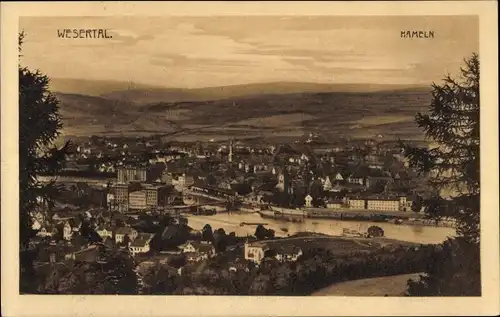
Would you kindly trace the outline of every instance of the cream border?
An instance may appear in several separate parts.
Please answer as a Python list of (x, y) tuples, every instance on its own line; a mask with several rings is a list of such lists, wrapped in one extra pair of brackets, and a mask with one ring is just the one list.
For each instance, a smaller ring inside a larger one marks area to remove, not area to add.
[[(1, 30), (2, 46), (1, 65), (2, 99), (1, 134), (2, 220), (2, 316), (81, 316), (94, 315), (185, 316), (194, 315), (261, 316), (282, 315), (313, 316), (338, 315), (491, 315), (500, 313), (499, 274), (498, 136), (498, 95), (497, 6), (495, 1), (392, 2), (267, 2), (129, 2), (1, 3)], [(480, 41), (482, 110), (481, 114), (482, 220), (482, 270), (483, 296), (479, 298), (408, 298), (308, 297), (291, 298), (273, 297), (171, 297), (145, 296), (127, 297), (105, 296), (18, 296), (18, 233), (17, 203), (18, 199), (17, 181), (18, 126), (17, 105), (17, 75), (16, 71), (18, 16), (55, 16), (168, 15), (184, 16), (237, 15), (251, 15), (478, 15), (480, 19)]]

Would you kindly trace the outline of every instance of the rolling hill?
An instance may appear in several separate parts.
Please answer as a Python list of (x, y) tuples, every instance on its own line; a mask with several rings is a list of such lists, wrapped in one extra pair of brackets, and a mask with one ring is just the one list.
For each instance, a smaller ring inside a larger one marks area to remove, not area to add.
[(67, 78), (51, 78), (49, 86), (50, 86), (51, 91), (69, 94), (76, 94), (92, 96), (99, 96), (111, 92), (132, 89), (141, 89), (145, 90), (152, 89), (159, 89), (160, 87), (146, 85), (127, 82), (100, 80), (91, 80)]
[(381, 85), (359, 84), (327, 84), (284, 82), (277, 82), (275, 83), (269, 83), (238, 85), (218, 87), (212, 87), (191, 89), (173, 88), (153, 88), (145, 89), (137, 88), (113, 91), (105, 94), (100, 95), (104, 97), (121, 100), (133, 100), (138, 103), (173, 102), (198, 101), (228, 99), (236, 99), (240, 98), (267, 95), (278, 95), (302, 93), (355, 92), (373, 92), (412, 89), (416, 87), (412, 87), (397, 85)]
[(238, 98), (252, 96), (304, 93), (339, 92), (371, 92), (409, 90), (422, 89), (421, 86), (365, 84), (334, 84), (287, 82), (275, 82), (237, 85), (217, 87), (193, 88), (170, 88), (117, 81), (91, 80), (60, 78), (53, 78), (50, 87), (52, 91), (69, 94), (80, 94), (118, 100), (124, 100), (138, 104), (161, 102), (199, 101)]
[[(423, 110), (429, 103), (431, 95), (428, 88), (416, 87), (387, 86), (331, 85), (327, 87), (321, 84), (277, 83), (268, 86), (264, 84), (194, 89), (140, 88), (104, 92), (104, 87), (86, 94), (56, 92), (60, 100), (65, 134), (80, 135), (103, 134), (175, 134), (175, 138), (190, 140), (221, 138), (296, 137), (313, 130), (326, 135), (372, 136), (380, 134), (389, 138), (415, 136), (420, 139), (421, 133), (412, 121), (416, 113)], [(119, 88), (115, 82), (110, 88)]]

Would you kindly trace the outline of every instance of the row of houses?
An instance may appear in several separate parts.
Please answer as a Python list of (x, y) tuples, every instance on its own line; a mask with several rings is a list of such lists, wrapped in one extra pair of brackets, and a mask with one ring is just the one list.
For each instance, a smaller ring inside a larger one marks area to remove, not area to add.
[(246, 242), (244, 246), (244, 255), (245, 259), (253, 262), (257, 264), (261, 263), (265, 257), (272, 257), (276, 258), (279, 262), (295, 262), (303, 253), (301, 248), (292, 244), (275, 243), (275, 241), (258, 241), (254, 242)]
[(131, 227), (126, 227), (112, 228), (101, 226), (96, 229), (97, 234), (103, 239), (114, 239), (115, 243), (119, 244), (128, 243), (128, 248), (132, 255), (136, 255), (142, 253), (146, 253), (150, 251), (150, 244), (155, 234), (149, 233), (143, 233), (138, 231)]
[[(103, 241), (111, 240), (113, 244), (122, 244), (126, 242), (128, 236), (128, 244), (127, 246), (132, 254), (145, 253), (149, 252), (150, 248), (150, 243), (154, 235), (149, 233), (142, 233), (131, 227), (113, 227), (109, 225), (101, 225), (94, 229)], [(71, 243), (75, 238), (80, 236), (82, 221), (77, 217), (62, 221), (62, 240)], [(58, 233), (57, 225), (48, 223), (42, 225), (35, 219), (32, 229), (38, 230), (37, 236), (41, 238), (55, 238)]]
[(82, 262), (98, 262), (104, 260), (103, 255), (103, 246), (98, 244), (88, 245), (84, 246), (80, 246), (68, 244), (59, 244), (52, 242), (42, 248), (40, 248), (37, 255), (36, 262), (41, 263), (59, 263), (66, 260), (72, 260)]
[[(276, 241), (262, 241), (250, 242), (246, 241), (244, 245), (244, 259), (259, 265), (265, 257), (272, 257), (282, 262), (289, 261), (296, 261), (303, 253), (300, 248), (292, 244), (274, 243)], [(179, 253), (184, 254), (188, 262), (199, 262), (214, 257), (216, 253), (214, 246), (208, 242), (200, 241), (188, 241), (178, 247)]]

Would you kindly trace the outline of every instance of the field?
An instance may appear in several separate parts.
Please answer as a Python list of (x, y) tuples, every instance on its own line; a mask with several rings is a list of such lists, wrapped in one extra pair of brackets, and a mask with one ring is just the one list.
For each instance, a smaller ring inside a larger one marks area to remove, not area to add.
[(407, 290), (407, 281), (410, 279), (418, 279), (420, 274), (421, 273), (414, 273), (412, 274), (405, 274), (392, 276), (364, 279), (356, 280), (338, 283), (329, 286), (313, 293), (312, 296), (386, 296), (403, 296)]
[(328, 250), (337, 255), (346, 254), (363, 251), (368, 252), (373, 251), (381, 247), (382, 243), (377, 242), (367, 239), (353, 239), (337, 237), (323, 236), (303, 236), (299, 237), (293, 237), (280, 239), (266, 242), (271, 246), (293, 245), (299, 247), (304, 251), (319, 248)]
[(334, 87), (306, 84), (301, 88), (300, 84), (257, 86), (207, 88), (189, 91), (167, 89), (137, 88), (121, 91), (104, 92), (87, 83), (89, 94), (85, 94), (80, 90), (65, 87), (66, 91), (59, 91), (55, 94), (61, 100), (60, 109), (64, 126), (64, 134), (79, 136), (96, 134), (111, 135), (164, 134), (168, 139), (188, 140), (206, 140), (232, 137), (237, 139), (258, 138), (297, 138), (314, 130), (326, 138), (347, 135), (354, 138), (375, 137), (386, 139), (402, 138), (409, 139), (422, 139), (423, 135), (412, 121), (416, 113), (425, 109), (430, 100), (430, 94), (427, 88), (418, 88), (383, 90), (382, 88), (345, 86)]

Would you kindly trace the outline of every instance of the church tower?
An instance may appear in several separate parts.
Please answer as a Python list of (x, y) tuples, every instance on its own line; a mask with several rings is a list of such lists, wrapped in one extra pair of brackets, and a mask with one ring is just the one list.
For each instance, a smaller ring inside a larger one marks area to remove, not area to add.
[(288, 168), (284, 168), (278, 177), (278, 181), (277, 188), (282, 192), (284, 192), (288, 194), (292, 194), (293, 193), (292, 184), (289, 172), (290, 172)]
[(228, 162), (231, 163), (232, 163), (233, 149), (233, 144), (232, 139), (230, 139), (229, 148)]

